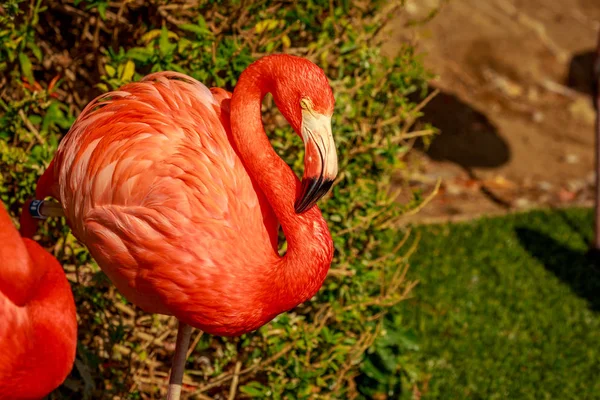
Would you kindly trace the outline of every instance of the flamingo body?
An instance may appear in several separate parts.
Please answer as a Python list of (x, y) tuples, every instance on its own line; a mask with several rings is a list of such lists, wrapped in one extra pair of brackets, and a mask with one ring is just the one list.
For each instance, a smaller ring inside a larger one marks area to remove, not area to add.
[[(222, 89), (210, 89), (188, 76), (173, 72), (160, 72), (99, 97), (86, 107), (61, 143), (52, 163), (38, 184), (38, 198), (51, 195), (59, 200), (75, 236), (85, 244), (96, 261), (125, 297), (148, 312), (174, 315), (183, 322), (212, 334), (228, 336), (238, 335), (257, 329), (282, 312), (290, 309), (314, 295), (324, 281), (333, 253), (333, 245), (327, 226), (316, 206), (300, 215), (293, 215), (293, 199), (301, 189), (299, 180), (281, 160), (274, 161), (274, 152), (258, 125), (260, 121), (260, 101), (268, 89), (253, 80), (252, 72), (247, 74), (248, 90), (239, 89), (243, 105), (254, 99), (251, 113), (236, 105), (237, 124), (256, 132), (236, 142), (236, 133), (232, 131), (232, 94)], [(277, 253), (277, 234), (280, 222), (294, 220), (284, 227), (285, 234), (300, 238), (306, 251), (301, 254), (290, 247), (288, 260)], [(273, 163), (269, 185), (253, 163), (258, 158), (267, 157), (261, 164)], [(331, 112), (333, 105), (331, 91), (324, 76), (318, 77), (327, 87), (325, 106)], [(253, 161), (243, 154), (252, 146)], [(276, 61), (303, 62), (281, 56)], [(297, 114), (287, 119), (300, 125)], [(280, 206), (280, 199), (286, 199), (286, 205)]]
[(40, 399), (60, 385), (69, 373), (74, 362), (77, 336), (77, 326), (74, 302), (70, 286), (58, 261), (30, 238), (20, 238), (4, 207), (0, 205), (0, 399)]

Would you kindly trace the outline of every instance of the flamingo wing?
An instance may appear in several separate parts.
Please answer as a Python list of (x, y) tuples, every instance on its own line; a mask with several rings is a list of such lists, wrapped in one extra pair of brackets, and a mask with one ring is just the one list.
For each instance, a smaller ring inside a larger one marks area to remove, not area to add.
[(53, 163), (54, 194), (61, 202), (74, 234), (86, 244), (97, 262), (126, 297), (147, 311), (172, 314), (177, 310), (192, 309), (195, 314), (210, 313), (213, 299), (248, 302), (247, 293), (238, 289), (240, 280), (257, 271), (250, 268), (277, 257), (277, 221), (266, 199), (248, 174), (231, 141), (228, 104), (231, 94), (221, 89), (209, 89), (186, 75), (172, 72), (151, 74), (143, 80), (102, 96), (87, 106), (60, 145)]

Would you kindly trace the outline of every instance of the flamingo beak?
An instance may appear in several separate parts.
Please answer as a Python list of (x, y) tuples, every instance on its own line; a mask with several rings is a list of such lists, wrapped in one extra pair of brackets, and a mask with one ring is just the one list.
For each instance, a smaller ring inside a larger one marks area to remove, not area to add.
[(301, 135), (305, 144), (305, 163), (304, 174), (302, 179), (300, 195), (295, 202), (295, 212), (299, 214), (304, 212), (313, 207), (319, 199), (323, 197), (330, 189), (336, 177), (338, 170), (338, 163), (336, 149), (332, 133), (331, 124), (331, 117), (315, 113), (309, 110), (303, 110), (302, 115), (302, 122)]

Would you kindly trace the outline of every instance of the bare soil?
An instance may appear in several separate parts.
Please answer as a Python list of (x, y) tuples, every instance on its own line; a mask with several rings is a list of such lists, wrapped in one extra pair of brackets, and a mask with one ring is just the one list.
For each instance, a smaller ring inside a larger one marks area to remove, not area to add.
[[(429, 148), (420, 147), (410, 160), (420, 173), (407, 182), (399, 176), (397, 184), (422, 188), (425, 194), (433, 189), (438, 178), (443, 180), (439, 193), (424, 209), (409, 220), (422, 222), (466, 218), (478, 215), (544, 206), (591, 205), (594, 180), (594, 130), (595, 112), (591, 96), (591, 67), (600, 25), (600, 1), (596, 0), (411, 0), (393, 22), (383, 51), (391, 55), (405, 42), (416, 44), (428, 68), (440, 76), (430, 83), (441, 92), (425, 107), (423, 121), (430, 122), (441, 131)], [(439, 12), (430, 22), (415, 26), (409, 23), (424, 18), (437, 8)]]

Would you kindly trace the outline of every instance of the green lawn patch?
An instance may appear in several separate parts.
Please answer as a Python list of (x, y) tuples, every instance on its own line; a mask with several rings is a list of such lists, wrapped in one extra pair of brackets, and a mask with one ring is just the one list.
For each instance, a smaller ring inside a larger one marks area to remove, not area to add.
[[(483, 219), (471, 223), (420, 227), (421, 241), (417, 252), (411, 259), (410, 276), (421, 282), (414, 291), (414, 298), (398, 306), (405, 327), (415, 332), (420, 349), (412, 354), (418, 358), (416, 367), (421, 371), (419, 387), (424, 399), (600, 399), (600, 272), (586, 256), (587, 246), (593, 236), (593, 215), (590, 210), (573, 209), (557, 211), (538, 211), (499, 218)], [(410, 388), (405, 388), (405, 397), (411, 397)]]

